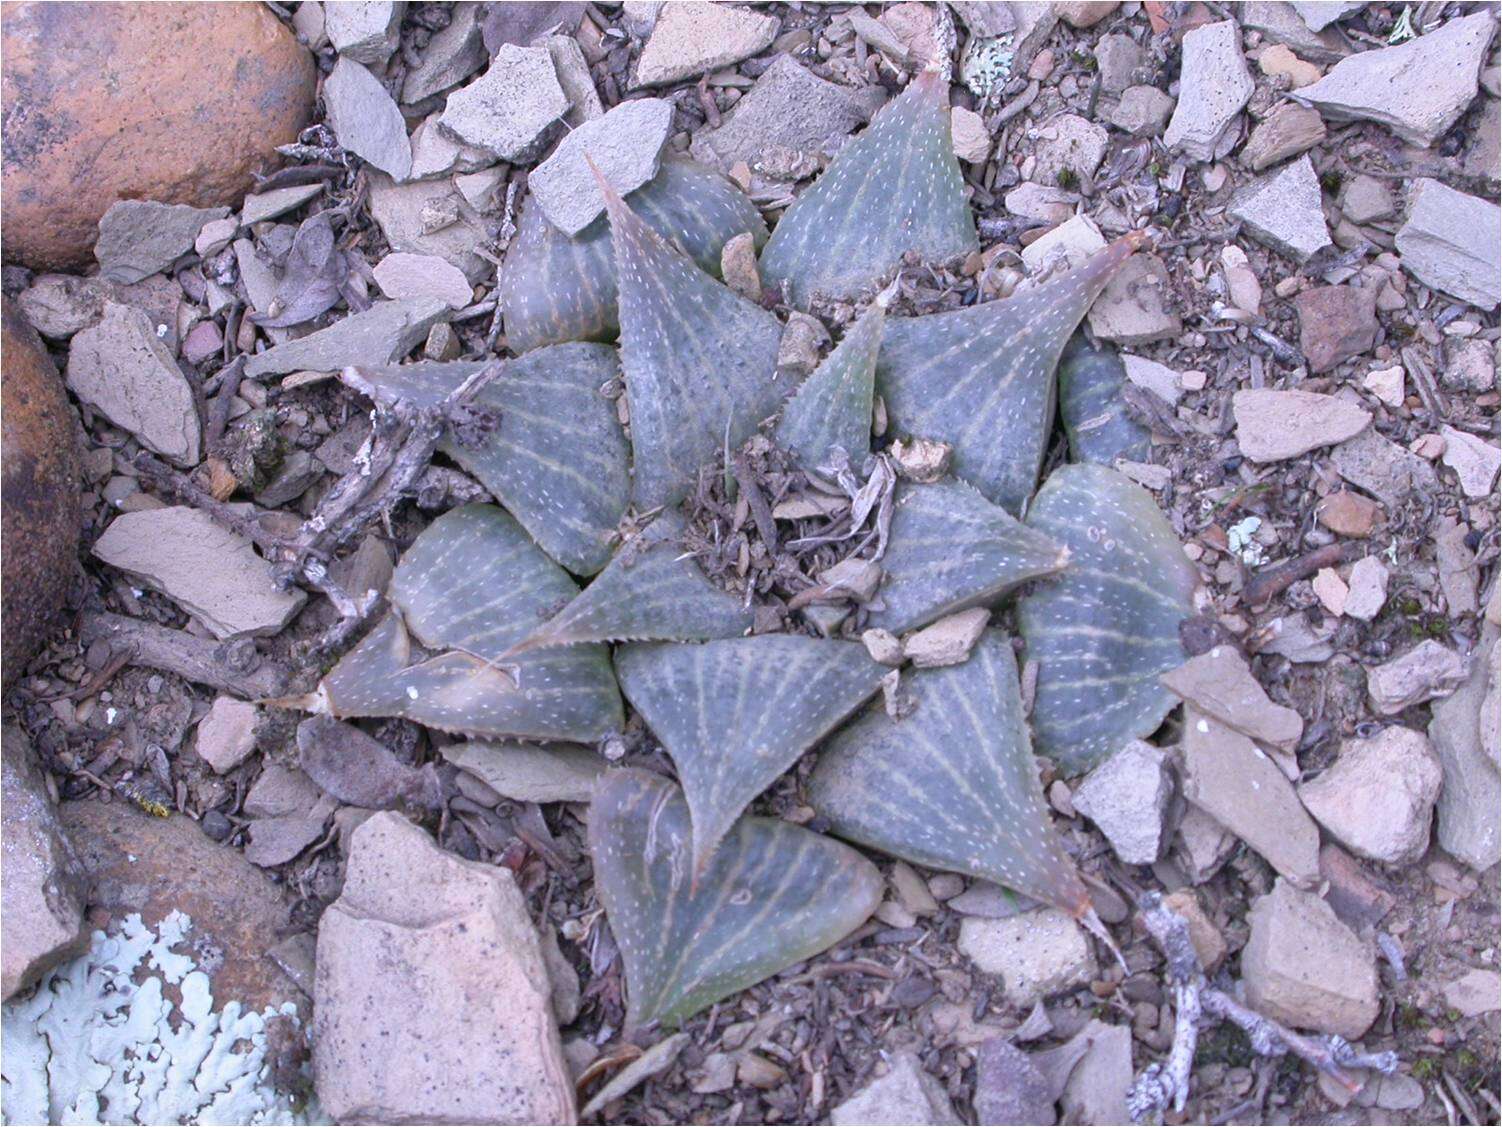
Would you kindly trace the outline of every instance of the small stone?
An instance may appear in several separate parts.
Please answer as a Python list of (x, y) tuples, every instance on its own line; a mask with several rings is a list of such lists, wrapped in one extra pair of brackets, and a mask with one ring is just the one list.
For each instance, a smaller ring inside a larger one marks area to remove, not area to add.
[(727, 241), (721, 249), (721, 274), (727, 286), (749, 300), (759, 302), (762, 294), (762, 285), (758, 269), (754, 235), (750, 232), (743, 232)]
[(953, 145), (956, 155), (960, 160), (975, 164), (984, 163), (990, 154), (991, 139), (981, 115), (959, 106), (951, 109), (951, 129)]
[(917, 1057), (911, 1051), (893, 1054), (887, 1073), (870, 1081), (860, 1090), (832, 1110), (829, 1121), (836, 1127), (866, 1127), (885, 1124), (908, 1124), (914, 1127), (938, 1127), (942, 1125), (956, 1125), (961, 1122), (942, 1084), (924, 1071)]
[(468, 144), (482, 148), (511, 163), (528, 163), (546, 146), (569, 107), (567, 96), (559, 83), (550, 53), (544, 48), (523, 48), (505, 43), (481, 77), (450, 95), (440, 123), (451, 135)]
[(244, 812), (248, 817), (265, 820), (306, 816), (316, 807), (321, 797), (321, 790), (303, 771), (276, 763), (268, 763), (247, 794), (243, 806)]
[(1027, 77), (1032, 81), (1045, 82), (1052, 73), (1056, 63), (1056, 56), (1052, 49), (1044, 49), (1033, 58), (1026, 71)]
[(828, 331), (820, 320), (799, 311), (793, 311), (789, 315), (779, 346), (777, 368), (798, 375), (807, 375), (818, 365), (820, 349), (831, 343)]
[(1078, 195), (1060, 188), (1025, 181), (1005, 194), (1004, 202), (1007, 212), (1018, 217), (1035, 220), (1052, 225), (1067, 222), (1074, 214), (1080, 199)]
[(950, 444), (931, 439), (915, 438), (907, 440), (899, 439), (894, 441), (888, 450), (900, 478), (919, 483), (934, 483), (949, 473), (953, 450)]
[(1052, 1087), (1027, 1054), (1003, 1038), (998, 1037), (983, 1041), (976, 1054), (976, 1076), (973, 1100), (978, 1122), (985, 1124), (1050, 1124), (1055, 1122), (1055, 1094)]
[(1166, 753), (1140, 740), (1133, 740), (1127, 746), (1093, 769), (1073, 793), (1071, 801), (1075, 809), (1090, 819), (1103, 833), (1120, 859), (1127, 864), (1152, 864), (1160, 858), (1166, 843), (1165, 825), (1174, 790)]
[(1444, 993), (1447, 1004), (1460, 1013), (1462, 1017), (1476, 1017), (1502, 1009), (1502, 980), (1496, 970), (1474, 969), (1445, 985)]
[(1056, 14), (1073, 28), (1084, 29), (1092, 27), (1116, 11), (1120, 4), (1120, 0), (1056, 0), (1053, 6)]
[(1228, 953), (1227, 944), (1215, 925), (1206, 914), (1196, 893), (1191, 889), (1181, 889), (1164, 897), (1163, 904), (1184, 918), (1188, 926), (1190, 938), (1201, 966), (1208, 973), (1213, 973)]
[(406, 104), (415, 103), (455, 86), (480, 69), (488, 59), (482, 35), (481, 10), (476, 5), (456, 4), (450, 10), (450, 24), (432, 35), (416, 63), (407, 70), (401, 90), (401, 101)]
[[(492, 273), (495, 267), (476, 251), (489, 239), (483, 220), (467, 207), (465, 189), (482, 192), (505, 180), (505, 166), (495, 166), (467, 177), (397, 184), (382, 173), (369, 173), (370, 210), (393, 252), (438, 255), (459, 268), (471, 282), (478, 282)], [(431, 216), (440, 212), (457, 216), (457, 220), (434, 228), (430, 223)]]
[(1502, 452), (1494, 443), (1467, 432), (1459, 430), (1447, 424), (1440, 429), (1446, 444), (1442, 459), (1457, 475), (1463, 494), (1472, 498), (1488, 497), (1502, 467)]
[(604, 211), (605, 203), (587, 160), (591, 160), (612, 187), (623, 196), (648, 182), (658, 171), (661, 152), (672, 128), (673, 104), (662, 99), (648, 98), (622, 102), (603, 116), (578, 127), (566, 136), (553, 153), (529, 174), (528, 186), (551, 224), (570, 237), (578, 234)]
[(1413, 494), (1425, 495), (1438, 488), (1438, 478), (1433, 468), (1424, 460), (1369, 428), (1352, 439), (1337, 446), (1331, 454), (1331, 465), (1349, 483), (1374, 495), (1391, 510), (1399, 508)]
[(1385, 605), (1387, 594), (1388, 571), (1376, 556), (1364, 557), (1353, 565), (1348, 581), (1349, 591), (1344, 603), (1344, 612), (1347, 616), (1364, 621), (1372, 621)]
[(1283, 771), (1248, 738), (1189, 706), (1185, 712), (1183, 749), (1185, 764), (1184, 797), (1260, 853), (1277, 871), (1302, 886), (1311, 886), (1318, 878), (1319, 830), (1304, 810)]
[(873, 628), (862, 632), (861, 639), (872, 660), (887, 666), (899, 666), (905, 660), (901, 641), (888, 630)]
[(348, 365), (377, 366), (398, 362), (424, 339), (432, 325), (450, 310), (444, 301), (431, 298), (417, 298), (408, 300), (377, 302), (363, 312), (351, 315), (309, 335), (274, 347), (251, 358), (246, 367), (246, 374), (252, 376), (300, 371), (339, 371)]
[[(508, 868), (463, 860), (438, 848), (427, 834), (394, 813), (376, 813), (354, 831), (342, 892), (319, 921), (314, 1008), (320, 1025), (312, 1053), (316, 1090), (324, 1111), (336, 1120), (433, 1123), (500, 1122), (555, 1123), (576, 1121), (574, 1092), (553, 1013), (547, 965), (525, 902)], [(385, 1047), (379, 1056), (367, 1051), (372, 1043)]]
[(1171, 309), (1169, 296), (1172, 286), (1166, 267), (1157, 255), (1139, 253), (1132, 256), (1116, 273), (1092, 306), (1088, 315), (1091, 329), (1098, 338), (1129, 347), (1176, 337), (1183, 331), (1180, 319)]
[(240, 228), (240, 220), (230, 217), (212, 220), (203, 225), (193, 243), (194, 252), (204, 258), (213, 257), (228, 246)]
[(412, 164), (412, 154), (404, 120), (394, 100), (383, 85), (361, 64), (343, 55), (322, 86), (328, 122), (341, 147), (397, 179), (407, 178)]
[(1155, 361), (1142, 357), (1123, 354), (1120, 358), (1125, 370), (1127, 379), (1135, 385), (1151, 392), (1171, 406), (1177, 404), (1182, 395), (1182, 389), (1177, 372)]
[(517, 802), (588, 802), (600, 775), (607, 766), (606, 761), (592, 750), (556, 745), (535, 746), (517, 743), (492, 743), (471, 740), (447, 746), (442, 753), (447, 761), (474, 775), (502, 796)]
[(1223, 275), (1232, 304), (1244, 311), (1255, 315), (1261, 312), (1262, 287), (1244, 251), (1233, 245), (1223, 247), (1220, 255)]
[(1452, 616), (1476, 613), (1479, 607), (1476, 557), (1466, 542), (1469, 532), (1468, 527), (1447, 516), (1436, 517), (1431, 526), (1431, 537), (1435, 546), (1435, 559), (1441, 591), (1444, 595), (1447, 609)]
[(547, 48), (553, 61), (558, 80), (570, 103), (570, 108), (565, 117), (566, 124), (576, 127), (602, 116), (605, 112), (583, 51), (578, 42), (571, 36), (554, 34), (532, 45)]
[(1349, 590), (1346, 584), (1333, 568), (1322, 568), (1315, 575), (1311, 584), (1313, 592), (1327, 611), (1338, 617), (1344, 613)]
[[(1409, 192), (1407, 219), (1394, 240), (1404, 269), (1430, 287), (1438, 289), (1485, 310), (1495, 310), (1502, 299), (1502, 211), (1496, 204), (1457, 191), (1433, 179), (1419, 178)], [(1455, 73), (1454, 63), (1446, 66), (1446, 73)]]
[(412, 299), (429, 299), (441, 302), (455, 310), (468, 306), (473, 296), (473, 288), (461, 270), (441, 257), (398, 252), (386, 255), (374, 268), (373, 275), (382, 293), (393, 300)]
[(1274, 44), (1264, 49), (1258, 60), (1259, 69), (1270, 77), (1287, 77), (1291, 88), (1298, 89), (1318, 81), (1322, 73), (1318, 66), (1300, 59), (1287, 44)]
[(967, 918), (963, 920), (957, 945), (982, 973), (1001, 977), (1006, 1000), (1025, 1009), (1042, 1000), (1089, 984), (1097, 972), (1096, 962), (1080, 926), (1065, 912), (1051, 908), (1030, 911), (1002, 919)]
[(1021, 256), (1028, 278), (1020, 289), (1049, 277), (1077, 268), (1107, 244), (1097, 225), (1087, 216), (1077, 215), (1023, 248)]
[(219, 696), (198, 726), (196, 748), (199, 756), (218, 774), (223, 775), (242, 764), (255, 750), (259, 709), (253, 704), (226, 696)]
[(323, 467), (309, 451), (295, 450), (287, 455), (267, 482), (254, 495), (257, 504), (268, 509), (276, 509), (289, 505), (303, 494), (322, 476)]
[(933, 668), (959, 664), (968, 659), (970, 653), (989, 621), (990, 610), (980, 607), (949, 615), (910, 635), (903, 644), (903, 655), (918, 668)]
[(279, 632), (300, 609), (306, 597), (300, 589), (285, 591), (278, 588), (271, 566), (256, 555), (249, 541), (219, 526), (209, 516), (188, 507), (169, 507), (119, 515), (95, 543), (93, 552), (100, 560), (133, 576), (137, 581), (162, 592), (200, 620), (220, 640), (252, 635), (270, 635)]
[(1453, 19), (1442, 27), (1400, 45), (1358, 52), (1343, 59), (1321, 80), (1300, 90), (1300, 98), (1316, 106), (1326, 117), (1336, 120), (1372, 120), (1389, 127), (1402, 139), (1418, 146), (1431, 146), (1456, 122), (1476, 94), (1479, 73), (1496, 24), (1488, 11)]
[(1320, 185), (1307, 155), (1256, 181), (1236, 196), (1229, 209), (1230, 217), (1241, 221), (1249, 233), (1274, 250), (1301, 263), (1331, 243), (1322, 207)]
[(964, 915), (990, 919), (1000, 919), (1009, 918), (1040, 907), (1039, 903), (992, 882), (978, 879), (971, 882), (968, 888), (948, 901), (948, 908)]
[(1502, 778), (1498, 771), (1498, 689), (1502, 674), (1499, 664), (1498, 628), (1492, 615), (1482, 626), (1481, 638), (1473, 654), (1469, 676), (1455, 693), (1434, 705), (1428, 733), (1440, 758), (1444, 781), (1438, 805), (1437, 839), (1444, 851), (1481, 871), (1495, 864), (1502, 837)]
[(1240, 155), (1242, 162), (1253, 171), (1261, 171), (1314, 147), (1324, 140), (1327, 132), (1323, 120), (1318, 112), (1307, 108), (1285, 103), (1276, 107), (1252, 132)]
[(873, 560), (850, 557), (820, 572), (819, 581), (837, 598), (850, 598), (862, 603), (868, 602), (874, 598), (882, 578), (882, 569), (880, 564)]
[(1366, 410), (1337, 397), (1302, 391), (1281, 391), (1264, 388), (1242, 390), (1235, 393), (1232, 401), (1238, 445), (1243, 455), (1255, 462), (1264, 464), (1294, 458), (1320, 447), (1340, 443), (1354, 436), (1369, 425), (1372, 416)]
[(1065, 113), (1050, 119), (1030, 132), (1029, 136), (1033, 143), (1034, 168), (1029, 178), (1037, 183), (1063, 186), (1066, 175), (1074, 182), (1089, 181), (1104, 157), (1109, 137), (1105, 129), (1077, 115)]
[(103, 316), (104, 304), (113, 295), (112, 287), (100, 278), (58, 274), (42, 274), (35, 277), (31, 285), (17, 296), (16, 300), (29, 323), (43, 336), (56, 340), (67, 340), (79, 331), (98, 323)]
[(1119, 102), (1110, 112), (1109, 118), (1110, 124), (1134, 137), (1149, 137), (1158, 135), (1164, 128), (1174, 110), (1176, 103), (1172, 97), (1153, 86), (1140, 85), (1127, 88), (1121, 95)]
[(1348, 359), (1368, 351), (1376, 346), (1383, 333), (1375, 315), (1376, 288), (1357, 289), (1350, 286), (1321, 286), (1305, 290), (1293, 299), (1300, 321), (1300, 346), (1313, 373), (1328, 371)]
[(1367, 4), (1362, 0), (1296, 0), (1290, 5), (1311, 30), (1317, 32), (1353, 13), (1360, 11)]
[(1468, 670), (1466, 660), (1437, 641), (1428, 639), (1401, 656), (1367, 671), (1367, 690), (1374, 709), (1382, 716), (1395, 715), (1414, 705), (1450, 694), (1465, 681)]
[(1279, 879), (1272, 892), (1255, 900), (1249, 913), (1250, 937), (1241, 957), (1243, 981), (1249, 1004), (1262, 1014), (1293, 1027), (1334, 1034), (1353, 1040), (1365, 1033), (1379, 1013), (1376, 966), (1372, 950), (1341, 922), (1326, 902)]
[(1463, 170), (1466, 175), (1489, 181), (1494, 191), (1502, 177), (1502, 103), (1494, 96), (1484, 100), (1484, 105), (1463, 163)]
[(1114, 464), (1118, 471), (1144, 487), (1154, 491), (1165, 489), (1172, 483), (1173, 477), (1172, 471), (1169, 467), (1131, 461), (1118, 458)]
[(1396, 211), (1396, 206), (1392, 193), (1384, 182), (1368, 175), (1358, 174), (1343, 182), (1337, 198), (1338, 204), (1348, 220), (1354, 223), (1363, 224), (1392, 216)]
[(223, 345), (223, 335), (218, 323), (211, 321), (203, 321), (196, 325), (182, 341), (182, 357), (188, 364), (197, 365), (220, 353)]
[[(501, 188), (507, 183), (507, 172), (505, 166), (497, 165), (473, 173), (456, 175), (453, 179), (454, 186), (458, 193), (475, 213), (482, 215), (496, 211), (501, 205)], [(473, 278), (473, 272), (466, 269), (466, 276)], [(471, 253), (467, 257), (474, 258), (480, 257)]]
[[(1446, 349), (1446, 362), (1441, 372), (1441, 381), (1447, 388), (1476, 392), (1486, 392), (1497, 387), (1499, 380), (1496, 344), (1475, 338), (1456, 342)], [(45, 335), (54, 335), (38, 324), (38, 329)], [(24, 309), (26, 293), (22, 297)], [(38, 279), (38, 287), (43, 279)]]
[(1311, 814), (1334, 837), (1358, 855), (1389, 865), (1406, 865), (1419, 861), (1428, 849), (1433, 809), (1443, 781), (1438, 757), (1424, 734), (1404, 727), (1389, 727), (1370, 739), (1345, 741), (1334, 764), (1317, 778), (1299, 785), (1298, 795)]
[(1146, 63), (1146, 51), (1126, 34), (1112, 33), (1101, 37), (1093, 49), (1102, 90), (1108, 93), (1121, 93), (1132, 86), (1134, 73)]
[(1133, 1034), (1130, 1026), (1109, 1024), (1093, 1019), (1080, 1034), (1089, 1041), (1085, 1054), (1071, 1071), (1060, 1099), (1062, 1122), (1086, 1124), (1122, 1124), (1132, 1122), (1127, 1105), (1127, 1096), (1133, 1080), (1132, 1051)]
[(441, 128), (441, 112), (435, 112), (421, 122), (413, 132), (410, 139), (412, 158), (410, 170), (404, 180), (431, 180), (449, 176), (456, 172), (467, 173), (489, 168), (496, 164), (496, 158), (489, 151), (454, 140)]
[(731, 65), (767, 49), (776, 36), (781, 22), (776, 17), (696, 0), (684, 0), (664, 6), (637, 63), (632, 89), (669, 84)]
[(926, 884), (909, 865), (901, 861), (895, 861), (890, 872), (890, 881), (899, 900), (908, 911), (919, 917), (934, 915), (939, 909), (939, 905)]
[(1160, 680), (1171, 691), (1196, 708), (1246, 735), (1287, 752), (1294, 752), (1303, 736), (1303, 720), (1295, 710), (1273, 703), (1251, 672), (1246, 660), (1232, 646), (1216, 646), (1190, 659), (1181, 666), (1161, 675)]
[(1174, 856), (1187, 877), (1193, 884), (1201, 884), (1211, 879), (1238, 848), (1237, 839), (1208, 814), (1194, 806), (1187, 806), (1181, 819), (1174, 847)]
[(105, 280), (128, 285), (167, 269), (177, 258), (193, 249), (195, 240), (206, 223), (224, 218), (229, 210), (224, 207), (203, 209), (183, 205), (131, 199), (118, 201), (99, 219), (99, 233), (93, 250)]
[(190, 468), (198, 463), (201, 451), (201, 429), (194, 394), (172, 354), (142, 310), (106, 300), (101, 322), (74, 335), (66, 372), (66, 383), (76, 396), (137, 437), (144, 446), (179, 465)]
[(241, 225), (247, 226), (277, 218), (292, 211), (320, 195), (324, 185), (320, 183), (298, 185), (245, 196), (239, 221)]
[(400, 27), (407, 4), (388, 0), (341, 0), (325, 5), (325, 31), (331, 44), (339, 54), (357, 63), (375, 66), (383, 65), (395, 51), (399, 43)]
[(301, 41), (312, 51), (316, 51), (328, 43), (324, 5), (318, 0), (306, 0), (298, 5), (292, 17), (292, 27)]
[(927, 885), (932, 895), (940, 902), (946, 902), (961, 894), (965, 888), (964, 879), (956, 874), (948, 873), (940, 873), (928, 878)]
[(329, 565), (329, 574), (347, 594), (358, 597), (370, 592), (384, 593), (392, 576), (393, 568), (390, 549), (378, 535), (370, 534), (363, 538), (354, 552), (345, 558), (332, 561)]
[(262, 868), (271, 868), (291, 862), (323, 835), (326, 818), (293, 816), (281, 818), (271, 818), (252, 821), (248, 827), (249, 839), (244, 849), (245, 859)]
[(1240, 47), (1240, 35), (1234, 20), (1226, 20), (1193, 29), (1184, 35), (1179, 100), (1163, 141), (1169, 149), (1181, 151), (1192, 160), (1209, 161), (1216, 158), (1218, 145), (1238, 114), (1247, 103), (1255, 88)]
[(1363, 380), (1363, 386), (1380, 401), (1389, 407), (1398, 408), (1402, 406), (1405, 398), (1405, 370), (1400, 364), (1392, 367), (1374, 370), (1368, 373)]

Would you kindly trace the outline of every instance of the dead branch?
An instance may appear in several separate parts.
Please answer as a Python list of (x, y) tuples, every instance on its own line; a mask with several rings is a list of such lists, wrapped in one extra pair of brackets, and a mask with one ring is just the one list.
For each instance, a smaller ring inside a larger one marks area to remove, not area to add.
[(249, 638), (219, 643), (198, 638), (185, 632), (110, 613), (86, 612), (80, 620), (79, 636), (85, 647), (97, 641), (107, 641), (113, 650), (127, 652), (133, 664), (172, 673), (189, 681), (252, 700), (285, 695), (291, 679), (287, 670), (263, 657)]
[(1253, 609), (1261, 608), (1294, 583), (1315, 573), (1324, 567), (1335, 567), (1362, 553), (1363, 546), (1353, 540), (1324, 546), (1291, 560), (1262, 571), (1245, 584), (1242, 600)]

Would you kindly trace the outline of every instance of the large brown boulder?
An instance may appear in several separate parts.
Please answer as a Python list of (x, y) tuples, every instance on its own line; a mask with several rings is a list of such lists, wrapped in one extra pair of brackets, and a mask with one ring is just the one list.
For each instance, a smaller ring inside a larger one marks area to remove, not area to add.
[(5, 684), (9, 685), (53, 629), (75, 573), (81, 522), (76, 421), (57, 369), (38, 336), (13, 305), (5, 302), (0, 309), (0, 453), (4, 480), (0, 488), (0, 561), (0, 598), (4, 627), (0, 635), (0, 659)]
[(274, 147), (294, 141), (311, 116), (316, 71), (310, 55), (260, 3), (6, 3), (0, 13), (5, 63), (0, 83), (5, 131), (3, 146), (3, 234), (5, 258), (38, 269), (75, 269), (89, 264), (100, 217), (118, 199), (146, 199), (199, 206), (238, 205), (254, 178), (277, 160)]

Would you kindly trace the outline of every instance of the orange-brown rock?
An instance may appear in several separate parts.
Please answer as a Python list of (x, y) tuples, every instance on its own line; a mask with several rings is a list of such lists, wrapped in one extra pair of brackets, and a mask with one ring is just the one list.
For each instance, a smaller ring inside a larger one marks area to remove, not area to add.
[(3, 332), (0, 336), (0, 460), (3, 464), (3, 483), (0, 487), (0, 531), (3, 535), (3, 575), (0, 580), (4, 632), (0, 632), (0, 660), (7, 686), (36, 652), (55, 624), (75, 572), (81, 522), (76, 421), (57, 368), (34, 330), (8, 301), (0, 310)]
[(238, 205), (254, 177), (278, 160), (274, 147), (293, 141), (312, 113), (315, 71), (311, 56), (267, 9), (257, 3), (69, 3), (19, 2), (0, 7), (5, 63), (0, 85), (5, 135), (3, 146), (3, 234), (5, 258), (39, 269), (76, 269), (89, 263), (100, 217), (119, 199), (146, 199), (199, 206)]

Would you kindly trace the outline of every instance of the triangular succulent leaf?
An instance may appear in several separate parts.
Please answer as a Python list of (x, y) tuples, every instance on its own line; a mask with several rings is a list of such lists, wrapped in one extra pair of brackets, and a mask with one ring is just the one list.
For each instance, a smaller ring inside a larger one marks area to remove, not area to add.
[(1117, 460), (1145, 461), (1150, 453), (1151, 432), (1128, 416), (1122, 388), (1126, 381), (1125, 367), (1113, 347), (1105, 344), (1093, 347), (1082, 330), (1076, 332), (1066, 346), (1058, 368), (1059, 409), (1069, 443), (1071, 460), (1114, 466)]
[(628, 988), (626, 1028), (635, 1031), (653, 1023), (678, 1024), (710, 1005), (831, 947), (868, 919), (880, 901), (883, 881), (874, 865), (848, 846), (774, 818), (744, 817), (737, 822), (709, 865), (695, 874), (692, 858), (689, 809), (681, 792), (667, 780), (645, 771), (627, 768), (608, 772), (598, 786), (590, 809), (589, 838), (597, 889), (624, 961)]
[(875, 302), (785, 404), (776, 432), (777, 442), (795, 455), (805, 470), (814, 471), (824, 464), (832, 448), (841, 448), (854, 466), (859, 466), (869, 452), (874, 393), (875, 368), (885, 322), (884, 303)]

